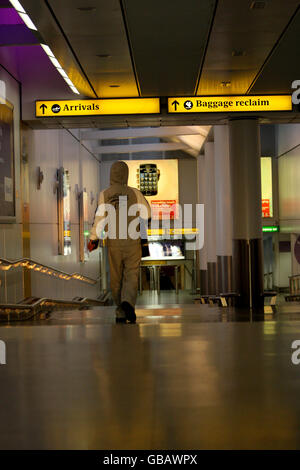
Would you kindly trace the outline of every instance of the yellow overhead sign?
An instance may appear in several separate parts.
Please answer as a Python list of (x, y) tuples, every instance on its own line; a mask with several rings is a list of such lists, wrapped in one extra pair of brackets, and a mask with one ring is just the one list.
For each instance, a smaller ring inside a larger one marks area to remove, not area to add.
[(199, 231), (198, 228), (169, 228), (171, 229), (163, 228), (165, 229), (159, 228), (154, 228), (150, 229), (147, 229), (147, 233), (149, 236), (160, 235), (189, 235), (198, 234)]
[(76, 100), (54, 100), (36, 101), (36, 117), (49, 117), (72, 116), (108, 115), (145, 114), (155, 114), (160, 113), (160, 102), (159, 98), (122, 98), (118, 99), (98, 99)]
[(263, 111), (288, 111), (292, 110), (292, 104), (291, 95), (275, 95), (255, 96), (246, 95), (242, 96), (226, 96), (204, 97), (200, 96), (194, 97), (180, 97), (168, 98), (168, 113), (195, 113), (218, 112), (240, 112)]

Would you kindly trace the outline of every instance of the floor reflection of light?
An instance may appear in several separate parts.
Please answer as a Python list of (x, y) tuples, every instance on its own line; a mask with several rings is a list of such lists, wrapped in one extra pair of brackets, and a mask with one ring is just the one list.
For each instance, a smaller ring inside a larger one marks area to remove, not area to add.
[(162, 337), (178, 337), (182, 336), (182, 324), (180, 323), (169, 323), (167, 324), (160, 324), (160, 330), (159, 335)]
[(152, 338), (156, 336), (156, 331), (158, 331), (158, 325), (154, 323), (150, 324), (144, 324), (140, 323), (139, 325), (138, 323), (139, 330), (139, 334), (140, 338)]
[(161, 324), (151, 323), (147, 324), (140, 323), (139, 325), (138, 323), (140, 338), (152, 338), (157, 336), (162, 337), (178, 337), (182, 336), (182, 323), (159, 323)]
[(149, 319), (161, 319), (165, 318), (164, 316), (160, 315), (147, 315), (146, 318)]
[(276, 322), (274, 321), (267, 321), (269, 322), (264, 322), (263, 326), (264, 324), (263, 330), (265, 335), (272, 335), (276, 334)]
[(64, 325), (65, 329), (65, 338), (67, 341), (75, 339), (74, 338), (74, 334), (75, 328), (74, 330), (74, 325)]

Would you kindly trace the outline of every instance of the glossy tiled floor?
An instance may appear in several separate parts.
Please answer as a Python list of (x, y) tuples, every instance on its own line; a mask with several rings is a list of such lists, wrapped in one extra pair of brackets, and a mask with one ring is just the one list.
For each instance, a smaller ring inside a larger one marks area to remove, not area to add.
[(58, 313), (45, 322), (0, 328), (0, 338), (7, 343), (7, 365), (0, 367), (0, 449), (163, 449), (300, 448), (300, 367), (291, 364), (291, 342), (300, 338), (300, 305), (284, 305), (275, 316), (249, 316), (248, 311), (237, 315), (236, 311), (198, 305), (170, 306), (139, 307), (137, 325), (115, 325), (112, 306), (91, 311)]

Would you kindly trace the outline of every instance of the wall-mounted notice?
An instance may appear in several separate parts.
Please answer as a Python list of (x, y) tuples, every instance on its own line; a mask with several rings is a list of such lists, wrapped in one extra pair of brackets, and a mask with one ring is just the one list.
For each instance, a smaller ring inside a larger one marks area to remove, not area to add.
[(2, 100), (0, 102), (0, 220), (8, 218), (15, 217), (15, 192), (14, 169), (13, 135), (13, 106), (7, 102)]
[(152, 219), (176, 219), (178, 216), (176, 207), (179, 202), (178, 189), (178, 161), (169, 159), (167, 160), (132, 160), (126, 161), (129, 168), (129, 176), (128, 185), (139, 189), (147, 199), (151, 206), (152, 214)]
[(261, 182), (262, 204), (262, 218), (269, 218), (273, 217), (273, 206), (272, 183), (272, 157), (261, 157)]
[(57, 192), (58, 198), (58, 254), (63, 255), (67, 255), (71, 254), (71, 232), (70, 209), (70, 191), (69, 172), (63, 168), (60, 168), (57, 173), (58, 179), (58, 188)]
[(79, 231), (80, 231), (79, 235), (80, 257), (81, 262), (87, 261), (89, 258), (89, 252), (87, 248), (89, 237), (88, 213), (88, 196), (85, 188), (79, 195)]
[(13, 180), (12, 178), (4, 177), (4, 200), (7, 202), (13, 202)]

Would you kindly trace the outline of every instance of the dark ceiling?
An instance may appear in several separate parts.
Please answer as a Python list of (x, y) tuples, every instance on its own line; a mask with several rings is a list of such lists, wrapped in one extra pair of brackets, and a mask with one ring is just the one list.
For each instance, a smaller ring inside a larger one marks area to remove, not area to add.
[[(300, 77), (300, 65), (297, 59), (300, 34), (300, 2), (295, 0), (267, 0), (263, 1), (239, 0), (97, 0), (20, 0), (23, 6), (37, 27), (38, 32), (33, 34), (21, 21), (6, 21), (12, 6), (8, 1), (0, 0), (0, 61), (23, 85), (25, 119), (33, 118), (32, 103), (37, 98), (76, 98), (38, 44), (43, 42), (49, 45), (83, 97), (105, 97), (172, 96), (291, 93), (291, 82)], [(195, 116), (190, 121), (198, 120)]]

